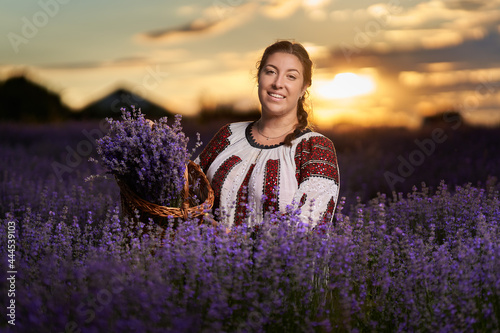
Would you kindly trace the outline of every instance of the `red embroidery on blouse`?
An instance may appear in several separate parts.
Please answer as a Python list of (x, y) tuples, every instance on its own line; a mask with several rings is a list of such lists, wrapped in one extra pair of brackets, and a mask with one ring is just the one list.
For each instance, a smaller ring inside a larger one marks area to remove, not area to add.
[(230, 142), (228, 138), (232, 133), (230, 129), (229, 125), (226, 125), (220, 129), (217, 134), (213, 137), (209, 143), (200, 155), (200, 166), (205, 173), (206, 173), (208, 169), (217, 156), (229, 146)]
[(219, 207), (220, 201), (221, 190), (226, 179), (228, 174), (235, 165), (241, 162), (241, 158), (235, 155), (233, 155), (223, 162), (214, 175), (211, 183), (214, 193), (215, 198), (214, 203), (214, 207)]
[(327, 208), (322, 217), (320, 223), (327, 223), (331, 221), (332, 220), (335, 207), (335, 202), (333, 198), (331, 198), (328, 203)]
[(299, 208), (303, 206), (305, 203), (307, 199), (307, 195), (308, 194), (304, 193), (301, 198), (299, 204)]
[(266, 162), (265, 170), (264, 185), (264, 193), (263, 193), (266, 197), (263, 204), (263, 210), (264, 212), (272, 210), (277, 211), (279, 208), (278, 190), (279, 182), (279, 177), (280, 161), (271, 159)]
[(255, 166), (255, 164), (252, 164), (249, 169), (238, 191), (236, 201), (236, 206), (237, 204), (235, 215), (235, 222), (234, 220), (235, 225), (240, 225), (244, 220), (247, 216), (248, 211), (247, 207), (248, 201), (248, 187), (249, 181)]
[(299, 184), (299, 185), (310, 177), (321, 177), (333, 180), (338, 184), (339, 180), (337, 164), (337, 159), (333, 143), (328, 138), (321, 136), (313, 136), (308, 139), (304, 139), (298, 144), (295, 155), (296, 168), (296, 178)]

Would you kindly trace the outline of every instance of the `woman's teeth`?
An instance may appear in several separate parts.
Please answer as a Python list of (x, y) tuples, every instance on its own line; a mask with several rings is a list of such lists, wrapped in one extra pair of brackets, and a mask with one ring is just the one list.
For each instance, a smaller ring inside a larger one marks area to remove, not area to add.
[(281, 99), (284, 99), (285, 97), (281, 95), (272, 93), (269, 93), (270, 96)]

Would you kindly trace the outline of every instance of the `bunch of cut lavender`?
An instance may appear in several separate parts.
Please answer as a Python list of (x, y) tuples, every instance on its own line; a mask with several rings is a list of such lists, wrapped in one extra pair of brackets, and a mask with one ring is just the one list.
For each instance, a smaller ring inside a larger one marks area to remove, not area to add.
[(167, 116), (153, 122), (145, 118), (141, 111), (133, 106), (131, 111), (122, 108), (122, 120), (106, 119), (110, 127), (109, 132), (103, 137), (97, 141), (97, 151), (99, 155), (101, 164), (111, 173), (127, 184), (135, 193), (145, 200), (159, 205), (171, 207), (179, 207), (182, 202), (181, 194), (184, 184), (184, 172), (190, 155), (187, 149), (188, 139), (182, 130), (180, 115), (176, 115), (174, 123), (170, 127), (167, 123)]

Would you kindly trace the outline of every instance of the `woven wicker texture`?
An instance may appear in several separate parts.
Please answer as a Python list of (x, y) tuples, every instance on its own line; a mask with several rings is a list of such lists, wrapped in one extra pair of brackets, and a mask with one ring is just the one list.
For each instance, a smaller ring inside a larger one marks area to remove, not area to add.
[(168, 217), (185, 219), (196, 218), (203, 216), (205, 211), (212, 208), (214, 201), (214, 193), (207, 178), (199, 166), (192, 161), (189, 161), (184, 176), (186, 180), (184, 188), (181, 194), (184, 198), (184, 202), (180, 208), (162, 206), (147, 201), (141, 198), (134, 192), (122, 181), (118, 177), (114, 177), (120, 189), (122, 207), (123, 212), (134, 219), (136, 210), (138, 210), (143, 218), (152, 217), (155, 222), (162, 221), (158, 224), (164, 224)]

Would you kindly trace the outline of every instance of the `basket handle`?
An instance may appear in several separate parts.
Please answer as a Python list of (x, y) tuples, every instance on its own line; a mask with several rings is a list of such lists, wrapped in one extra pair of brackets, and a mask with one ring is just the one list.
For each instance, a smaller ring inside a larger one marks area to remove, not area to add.
[(189, 206), (188, 200), (189, 194), (189, 179), (188, 168), (188, 164), (192, 161), (189, 161), (187, 165), (186, 164), (183, 178), (184, 176), (184, 183), (183, 196), (184, 196), (182, 205), (185, 206), (185, 205)]
[(189, 200), (189, 171), (188, 173), (189, 165), (193, 162), (189, 160), (187, 165), (186, 163), (184, 174), (184, 182), (183, 197), (184, 195), (183, 201), (180, 208), (183, 216), (184, 220), (187, 220), (188, 216)]

